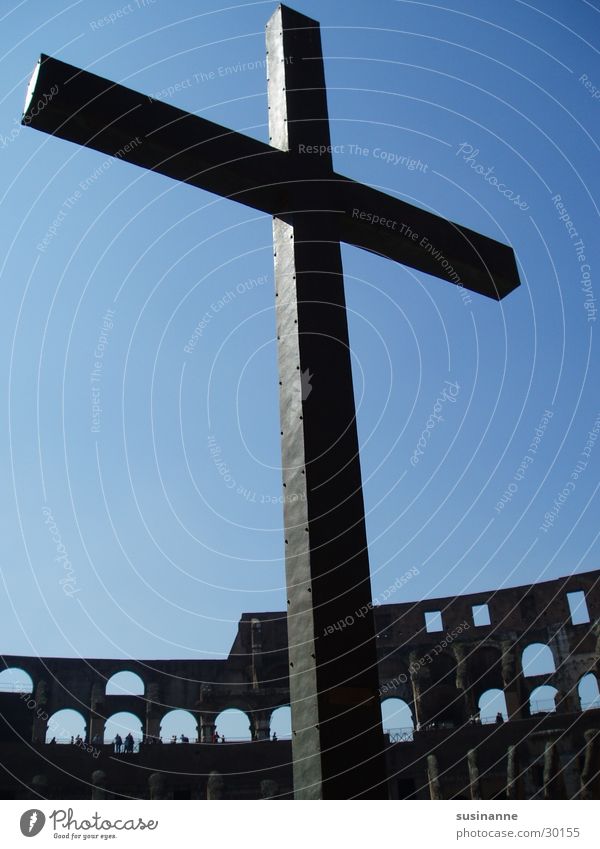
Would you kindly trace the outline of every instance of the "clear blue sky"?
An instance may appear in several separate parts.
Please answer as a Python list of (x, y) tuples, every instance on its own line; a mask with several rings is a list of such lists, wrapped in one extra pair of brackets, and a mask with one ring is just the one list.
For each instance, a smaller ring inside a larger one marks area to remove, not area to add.
[[(42, 51), (267, 141), (264, 27), (276, 3), (248, 2), (221, 9), (207, 0), (146, 2), (6, 0), (0, 12), (0, 268), (3, 302), (0, 317), (0, 516), (1, 528), (0, 648), (4, 653), (138, 657), (218, 657), (227, 655), (242, 611), (283, 610), (285, 603), (271, 227), (269, 217), (19, 125), (27, 80)], [(336, 170), (513, 245), (524, 285), (500, 304), (475, 296), (466, 304), (455, 287), (355, 249), (343, 248), (374, 594), (378, 596), (413, 566), (419, 573), (390, 600), (405, 601), (527, 583), (598, 567), (598, 440), (582, 455), (600, 413), (597, 341), (592, 298), (600, 296), (598, 237), (598, 135), (600, 112), (600, 13), (591, 2), (450, 0), (444, 4), (297, 0), (295, 8), (321, 20)], [(415, 466), (410, 461), (446, 381), (458, 383)], [(553, 413), (523, 475), (518, 472), (546, 410)], [(225, 484), (209, 449), (211, 436), (235, 486)], [(206, 313), (210, 316), (190, 354), (183, 349)], [(544, 520), (563, 490), (567, 493), (551, 523)], [(588, 464), (575, 481), (570, 476), (581, 458)], [(582, 275), (589, 265), (591, 288), (582, 289)], [(100, 342), (102, 366), (92, 382)]]

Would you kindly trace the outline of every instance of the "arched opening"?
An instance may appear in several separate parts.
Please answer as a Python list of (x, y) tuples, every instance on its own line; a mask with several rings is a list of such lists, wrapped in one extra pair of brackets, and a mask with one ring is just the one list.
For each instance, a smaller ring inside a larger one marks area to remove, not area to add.
[(400, 664), (394, 659), (394, 664), (387, 669), (385, 675), (380, 677), (380, 687), (379, 692), (381, 700), (393, 698), (398, 698), (410, 702), (413, 696), (409, 671), (407, 666)]
[(275, 732), (278, 739), (291, 738), (292, 734), (291, 715), (291, 710), (290, 706), (281, 706), (271, 713), (270, 728), (271, 738)]
[(5, 668), (0, 674), (0, 692), (33, 693), (33, 682), (29, 674), (20, 668)]
[[(459, 687), (464, 690), (469, 689), (474, 697), (481, 693), (492, 690), (501, 690), (503, 686), (502, 663), (502, 653), (497, 647), (482, 645), (469, 653), (467, 664), (469, 676), (459, 682)], [(459, 671), (459, 675), (463, 674), (462, 667)]]
[(107, 696), (111, 695), (120, 696), (126, 695), (133, 696), (144, 695), (144, 681), (136, 674), (129, 671), (122, 671), (113, 675), (107, 682), (105, 691)]
[[(137, 716), (129, 712), (122, 711), (114, 714), (106, 721), (104, 732), (104, 744), (115, 744), (115, 738), (119, 735), (125, 747), (125, 740), (129, 733), (133, 738), (133, 747), (132, 751), (137, 751), (140, 743), (143, 737), (143, 730), (142, 723)], [(121, 747), (120, 751), (126, 750)]]
[(531, 715), (542, 713), (550, 713), (555, 712), (556, 708), (555, 697), (558, 692), (556, 688), (549, 685), (543, 685), (534, 689), (531, 693), (529, 703)]
[(457, 690), (456, 683), (457, 672), (455, 659), (447, 653), (439, 653), (427, 667), (429, 674), (423, 682), (419, 701), (418, 718), (421, 729), (438, 728), (453, 728), (462, 726), (466, 720), (462, 691)]
[(480, 720), (482, 724), (488, 724), (496, 722), (500, 723), (498, 716), (502, 716), (502, 721), (508, 721), (508, 713), (504, 691), (500, 689), (494, 688), (486, 691), (481, 695), (478, 702), (479, 714)]
[(251, 740), (250, 722), (247, 714), (238, 709), (226, 709), (219, 714), (216, 719), (216, 731), (220, 738), (225, 737), (225, 741), (247, 741)]
[(529, 677), (539, 675), (550, 674), (555, 671), (555, 664), (551, 649), (546, 644), (536, 643), (528, 646), (523, 650), (521, 662), (524, 676)]
[(71, 709), (61, 709), (53, 714), (49, 719), (47, 728), (46, 739), (46, 743), (68, 744), (79, 740), (86, 741), (86, 725), (84, 717), (78, 711)]
[(413, 740), (414, 722), (412, 712), (408, 704), (403, 700), (396, 698), (387, 698), (381, 704), (381, 714), (384, 733), (389, 734), (390, 742), (403, 742)]
[(163, 743), (175, 742), (179, 743), (190, 742), (190, 743), (197, 742), (198, 736), (198, 731), (197, 722), (193, 715), (189, 712), (181, 709), (177, 709), (169, 712), (162, 717), (160, 728), (160, 735)]
[(588, 673), (581, 678), (578, 685), (578, 693), (580, 701), (581, 710), (600, 708), (600, 692), (596, 676), (592, 673)]

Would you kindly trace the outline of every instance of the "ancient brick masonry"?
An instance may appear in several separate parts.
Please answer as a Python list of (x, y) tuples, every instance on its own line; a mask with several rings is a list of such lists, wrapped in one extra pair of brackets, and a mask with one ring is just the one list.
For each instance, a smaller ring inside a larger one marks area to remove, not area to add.
[[(390, 798), (600, 798), (600, 708), (581, 704), (579, 684), (590, 673), (600, 680), (600, 570), (528, 586), (413, 603), (384, 604), (375, 608), (381, 701), (401, 698), (411, 710), (414, 728), (387, 728), (388, 787)], [(91, 660), (2, 656), (3, 667), (24, 669), (34, 682), (31, 695), (0, 691), (0, 798), (288, 798), (292, 792), (291, 741), (270, 742), (270, 719), (275, 708), (289, 704), (287, 641), (285, 613), (244, 613), (227, 660)], [(159, 736), (162, 717), (174, 708), (186, 709), (196, 718), (199, 739), (188, 746), (154, 746), (147, 743), (126, 762), (108, 746), (50, 746), (45, 743), (49, 717), (62, 708), (73, 708), (84, 716), (88, 745), (114, 713), (128, 711), (139, 717), (147, 740)], [(212, 744), (217, 715), (226, 708), (237, 708), (247, 713), (252, 743)], [(123, 669), (137, 673), (144, 681), (144, 696), (105, 695), (107, 680)], [(532, 675), (523, 670), (523, 651), (533, 645), (548, 646), (554, 670)], [(482, 694), (492, 690), (503, 691), (508, 721), (500, 723), (477, 712)], [(590, 621), (573, 624), (567, 593), (583, 592)], [(554, 687), (553, 703), (535, 701), (538, 686)], [(486, 606), (490, 624), (478, 624), (478, 614)]]

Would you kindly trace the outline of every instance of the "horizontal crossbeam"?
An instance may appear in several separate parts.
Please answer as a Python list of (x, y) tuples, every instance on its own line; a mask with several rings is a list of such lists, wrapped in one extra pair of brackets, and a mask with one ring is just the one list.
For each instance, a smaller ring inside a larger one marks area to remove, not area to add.
[(22, 121), (34, 128), (125, 161), (222, 196), (229, 197), (270, 214), (277, 204), (288, 161), (284, 153), (250, 137), (227, 129), (217, 124), (50, 57), (41, 55), (37, 81)]
[(393, 197), (349, 179), (323, 167), (324, 158), (291, 150), (283, 151), (208, 120), (152, 98), (43, 54), (30, 87), (23, 124), (241, 203), (274, 216), (283, 217), (307, 210), (335, 213), (340, 240), (498, 300), (520, 285), (513, 251), (510, 247)]
[(342, 178), (337, 196), (343, 213), (340, 217), (340, 239), (348, 244), (368, 250), (496, 300), (500, 300), (520, 285), (515, 256), (511, 247), (415, 206), (364, 185)]

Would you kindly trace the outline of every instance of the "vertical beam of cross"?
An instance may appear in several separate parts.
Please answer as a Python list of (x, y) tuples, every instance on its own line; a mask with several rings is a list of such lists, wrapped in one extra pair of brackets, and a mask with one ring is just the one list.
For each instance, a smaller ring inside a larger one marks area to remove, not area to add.
[[(387, 797), (373, 616), (370, 608), (371, 590), (341, 254), (335, 214), (310, 210), (311, 189), (307, 188), (307, 206), (302, 205), (302, 192), (293, 187), (299, 208), (273, 220), (284, 502), (288, 628), (295, 796), (300, 799)], [(272, 147), (302, 152), (300, 145), (330, 145), (323, 61), (318, 23), (286, 7), (279, 7), (267, 24), (269, 123)], [(332, 174), (331, 157), (319, 156), (313, 178)], [(340, 629), (332, 627), (352, 619), (353, 623)]]

